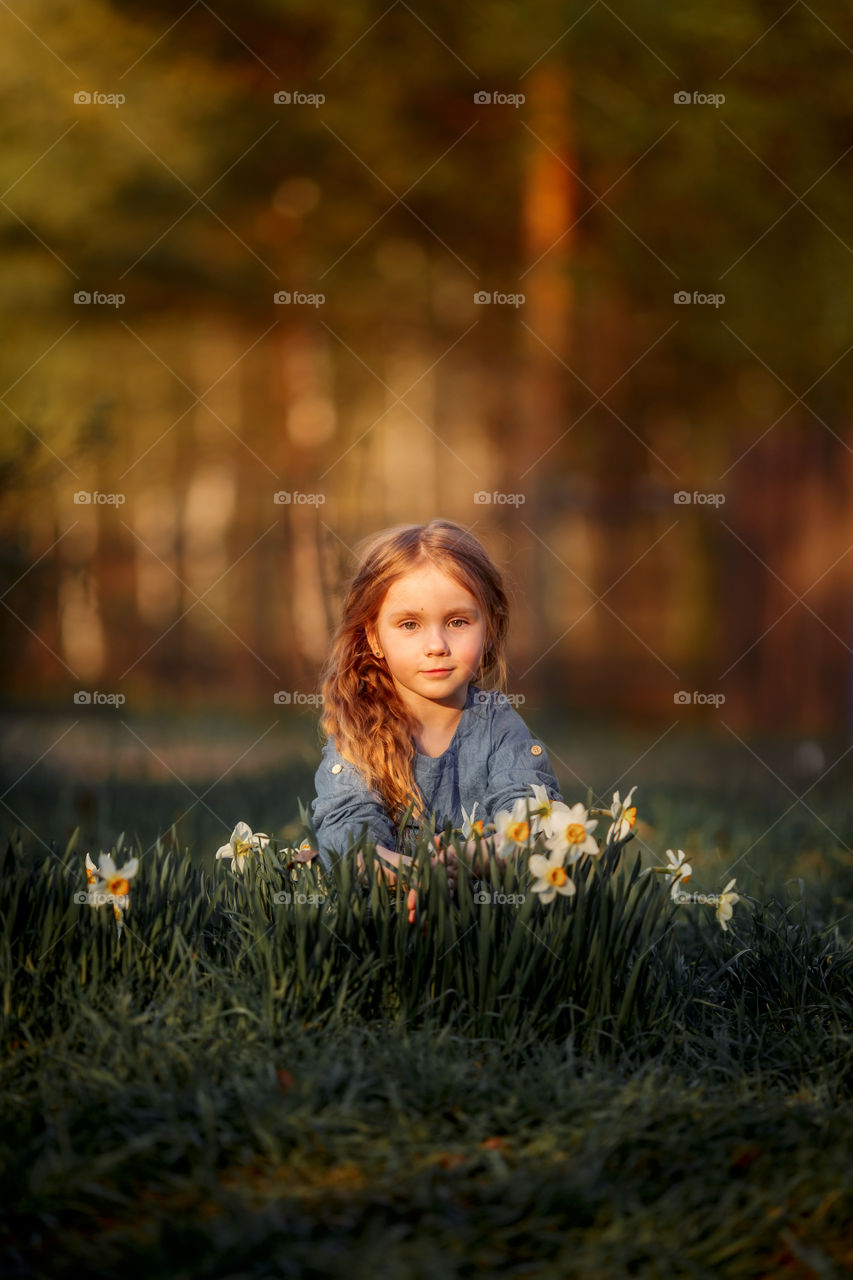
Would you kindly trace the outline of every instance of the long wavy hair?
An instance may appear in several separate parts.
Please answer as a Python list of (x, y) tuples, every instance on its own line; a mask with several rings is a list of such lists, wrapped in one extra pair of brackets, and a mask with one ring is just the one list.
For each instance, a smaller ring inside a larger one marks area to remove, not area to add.
[(420, 726), (399, 696), (384, 658), (376, 658), (367, 639), (367, 624), (375, 626), (389, 586), (409, 571), (432, 565), (456, 580), (475, 597), (486, 625), (482, 656), (473, 683), (482, 689), (506, 692), (507, 671), (505, 650), (510, 610), (502, 576), (478, 539), (453, 521), (437, 518), (424, 525), (396, 525), (362, 541), (356, 549), (361, 562), (346, 590), (341, 617), (320, 680), (325, 707), (320, 724), (321, 734), (333, 738), (339, 754), (356, 768), (367, 784), (382, 797), (392, 822), (399, 824), (412, 803), (412, 818), (422, 821), (427, 818), (425, 800), (412, 774), (415, 754), (414, 736)]

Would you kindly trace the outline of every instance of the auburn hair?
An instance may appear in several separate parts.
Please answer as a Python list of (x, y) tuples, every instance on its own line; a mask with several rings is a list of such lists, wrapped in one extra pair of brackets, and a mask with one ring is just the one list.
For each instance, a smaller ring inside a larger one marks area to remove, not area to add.
[(437, 518), (424, 525), (410, 524), (394, 526), (358, 543), (357, 553), (361, 562), (345, 591), (342, 614), (320, 677), (324, 709), (320, 724), (321, 734), (333, 738), (339, 754), (356, 768), (367, 784), (382, 797), (391, 820), (398, 825), (412, 803), (412, 816), (420, 822), (427, 818), (424, 798), (414, 778), (415, 734), (420, 726), (399, 696), (384, 658), (375, 657), (367, 637), (366, 626), (375, 626), (389, 586), (410, 571), (432, 565), (456, 580), (475, 597), (486, 625), (481, 660), (473, 682), (482, 689), (506, 692), (507, 671), (505, 651), (510, 609), (502, 575), (478, 539), (453, 521)]

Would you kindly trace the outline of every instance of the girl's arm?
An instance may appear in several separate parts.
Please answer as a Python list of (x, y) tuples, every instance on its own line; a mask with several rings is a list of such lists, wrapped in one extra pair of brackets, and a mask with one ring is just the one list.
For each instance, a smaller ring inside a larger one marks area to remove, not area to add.
[[(409, 867), (413, 860), (410, 856), (389, 849), (377, 843), (375, 847), (377, 856), (376, 867), (376, 874), (377, 880), (383, 877), (390, 887), (394, 887), (398, 877), (392, 868)], [(366, 868), (362, 850), (360, 847), (357, 851), (356, 866), (359, 876), (366, 877)], [(384, 865), (379, 861), (380, 857), (387, 863), (392, 863), (391, 867)]]
[[(411, 868), (414, 862), (414, 857), (388, 849), (380, 844), (375, 845), (377, 857), (376, 872), (377, 880), (384, 875), (386, 881), (391, 888), (397, 884), (397, 876), (392, 868), (405, 869)], [(449, 889), (452, 894), (456, 891), (458, 876), (458, 868), (455, 852), (452, 848), (444, 850), (440, 836), (434, 836), (436, 849), (430, 860), (433, 866), (439, 861), (444, 865)], [(358, 873), (363, 877), (367, 875), (362, 850), (358, 848), (356, 865)], [(384, 866), (379, 859), (392, 863), (392, 867)], [(366, 884), (364, 877), (362, 883)]]

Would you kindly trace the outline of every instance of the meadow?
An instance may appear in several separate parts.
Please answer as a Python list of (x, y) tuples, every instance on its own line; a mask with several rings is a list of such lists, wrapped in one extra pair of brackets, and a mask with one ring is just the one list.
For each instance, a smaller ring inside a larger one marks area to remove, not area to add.
[[(402, 887), (361, 889), (345, 861), (329, 876), (287, 852), (303, 834), (313, 771), (310, 748), (281, 769), (233, 778), (209, 790), (184, 823), (171, 821), (193, 802), (177, 780), (90, 779), (88, 815), (72, 785), (38, 768), (9, 790), (0, 879), (2, 1030), (0, 1045), (0, 1246), (4, 1276), (465, 1276), (840, 1277), (853, 1272), (851, 1150), (853, 1139), (853, 990), (851, 817), (840, 768), (806, 785), (783, 750), (769, 774), (700, 739), (653, 752), (616, 785), (637, 784), (638, 823), (626, 841), (575, 865), (576, 894), (543, 902), (522, 862), (492, 869), (488, 888), (463, 876), (454, 900), (420, 846), (414, 912)], [(634, 741), (593, 732), (556, 753), (566, 802), (606, 805), (613, 763), (636, 759)], [(684, 848), (694, 867), (689, 887), (719, 895), (731, 864), (740, 897), (724, 930), (712, 905), (676, 903), (658, 867), (667, 848)], [(85, 854), (140, 859), (120, 929), (109, 905), (88, 905)], [(239, 872), (214, 852), (226, 840), (211, 811), (273, 837)], [(581, 762), (601, 788), (594, 796), (571, 777)]]

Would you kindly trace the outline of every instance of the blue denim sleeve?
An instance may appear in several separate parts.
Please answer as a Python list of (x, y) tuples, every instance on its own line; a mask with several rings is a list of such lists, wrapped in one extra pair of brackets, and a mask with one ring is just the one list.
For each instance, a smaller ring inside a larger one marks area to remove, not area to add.
[(524, 721), (511, 705), (506, 703), (496, 710), (492, 727), (492, 744), (488, 762), (487, 791), (484, 803), (486, 821), (493, 822), (498, 811), (511, 809), (516, 800), (532, 794), (531, 789), (533, 784), (543, 785), (550, 800), (562, 800), (557, 779), (542, 743), (533, 737)]
[(349, 845), (359, 839), (365, 826), (367, 839), (394, 850), (396, 843), (396, 832), (382, 800), (374, 790), (370, 789), (353, 765), (341, 757), (330, 739), (323, 750), (323, 757), (315, 775), (315, 797), (310, 807), (317, 837), (320, 862), (327, 872), (331, 872), (332, 864), (343, 855)]

